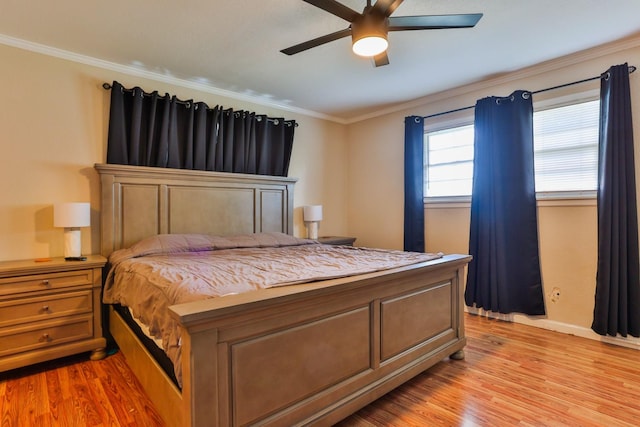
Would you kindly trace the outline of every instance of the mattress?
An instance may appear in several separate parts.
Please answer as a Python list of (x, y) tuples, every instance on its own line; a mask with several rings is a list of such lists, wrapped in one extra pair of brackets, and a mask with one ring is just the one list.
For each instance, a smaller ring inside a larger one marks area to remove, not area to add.
[(177, 383), (181, 385), (180, 354), (180, 329), (168, 312), (169, 306), (209, 298), (222, 298), (229, 295), (276, 287), (368, 273), (437, 259), (442, 254), (432, 254), (342, 246), (323, 245), (312, 240), (302, 239), (280, 233), (259, 233), (239, 236), (220, 236), (193, 234), (158, 235), (139, 242), (129, 248), (116, 251), (109, 257), (110, 269), (106, 279), (102, 301), (107, 304), (118, 304), (128, 307), (135, 318), (148, 328), (150, 337), (159, 340), (164, 351), (173, 364)]

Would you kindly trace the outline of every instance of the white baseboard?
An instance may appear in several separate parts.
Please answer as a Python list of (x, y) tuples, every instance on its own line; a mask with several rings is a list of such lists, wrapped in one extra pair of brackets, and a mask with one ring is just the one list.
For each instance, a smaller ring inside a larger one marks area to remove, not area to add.
[(504, 314), (487, 311), (473, 307), (465, 306), (465, 311), (474, 314), (516, 323), (523, 324), (548, 330), (567, 334), (599, 341), (606, 343), (640, 350), (640, 338), (619, 336), (615, 337), (599, 335), (589, 328), (579, 326), (555, 321), (540, 317), (531, 317), (519, 314)]

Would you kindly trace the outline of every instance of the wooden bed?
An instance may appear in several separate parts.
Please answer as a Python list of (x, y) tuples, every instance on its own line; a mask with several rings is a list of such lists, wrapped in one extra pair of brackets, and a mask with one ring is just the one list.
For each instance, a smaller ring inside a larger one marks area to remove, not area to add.
[[(446, 357), (462, 358), (465, 341), (462, 311), (462, 271), (471, 258), (465, 255), (447, 255), (440, 259), (410, 266), (357, 276), (275, 288), (172, 306), (171, 313), (182, 328), (182, 360), (183, 385), (181, 390), (171, 381), (117, 312), (109, 310), (109, 330), (168, 426), (330, 425), (347, 416)], [(276, 231), (293, 234), (293, 187), (296, 179), (249, 175), (110, 165), (96, 165), (102, 184), (102, 253), (105, 257), (150, 235), (170, 233), (216, 233), (221, 235)]]

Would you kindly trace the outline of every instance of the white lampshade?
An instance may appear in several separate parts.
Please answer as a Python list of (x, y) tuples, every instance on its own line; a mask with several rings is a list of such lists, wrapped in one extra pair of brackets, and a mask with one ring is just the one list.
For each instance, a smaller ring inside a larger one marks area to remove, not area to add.
[(308, 222), (317, 221), (321, 221), (323, 216), (322, 205), (311, 205), (303, 207), (303, 217), (304, 221)]
[(90, 203), (79, 202), (77, 203), (60, 203), (54, 204), (54, 227), (85, 227), (90, 225)]
[(67, 260), (87, 259), (81, 257), (81, 234), (80, 227), (85, 227), (90, 225), (90, 204), (85, 202), (79, 203), (62, 203), (54, 204), (54, 227), (64, 227), (64, 235), (65, 239), (64, 248), (64, 256)]

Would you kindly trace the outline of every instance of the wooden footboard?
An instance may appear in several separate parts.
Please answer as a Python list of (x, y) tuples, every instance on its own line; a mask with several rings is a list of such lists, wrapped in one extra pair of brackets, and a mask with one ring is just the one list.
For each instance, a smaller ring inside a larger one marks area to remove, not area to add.
[(469, 257), (453, 255), (429, 263), (349, 278), (278, 288), (175, 306), (171, 308), (172, 315), (182, 324), (183, 411), (181, 419), (186, 426), (299, 425), (313, 424), (330, 425), (345, 417), (446, 357), (462, 349), (465, 344), (462, 313), (461, 276)]

